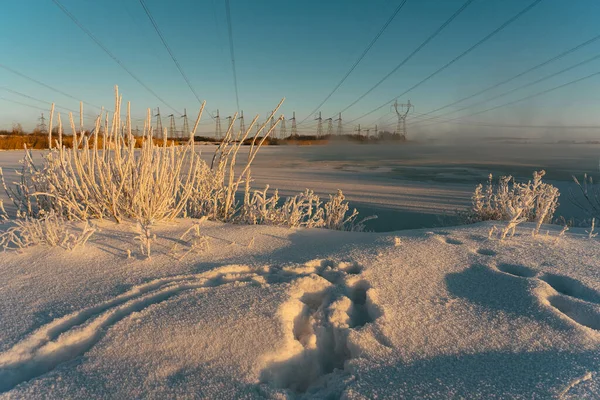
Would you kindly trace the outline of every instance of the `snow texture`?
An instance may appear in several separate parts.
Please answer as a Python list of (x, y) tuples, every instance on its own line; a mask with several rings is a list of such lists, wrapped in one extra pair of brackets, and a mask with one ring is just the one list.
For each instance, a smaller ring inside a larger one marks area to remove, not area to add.
[(200, 229), (211, 245), (178, 261), (171, 251), (177, 240), (194, 222), (188, 219), (156, 226), (152, 260), (139, 255), (134, 225), (103, 222), (85, 247), (69, 251), (39, 246), (1, 254), (0, 268), (0, 398), (234, 398), (261, 399), (308, 398), (353, 399), (378, 398), (598, 398), (600, 394), (600, 244), (581, 229), (572, 229), (557, 240), (561, 227), (544, 227), (550, 233), (531, 237), (532, 224), (524, 223), (510, 241), (487, 240), (491, 222), (462, 227), (382, 233), (361, 233), (262, 226), (240, 226), (204, 221)]

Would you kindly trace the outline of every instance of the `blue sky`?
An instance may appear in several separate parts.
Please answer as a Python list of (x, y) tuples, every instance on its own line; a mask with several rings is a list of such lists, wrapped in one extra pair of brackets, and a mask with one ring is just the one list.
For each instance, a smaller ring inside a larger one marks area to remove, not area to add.
[[(299, 122), (304, 119), (337, 84), (400, 3), (396, 0), (334, 1), (250, 1), (230, 0), (240, 104), (246, 118), (257, 113), (263, 117), (283, 97), (287, 97), (281, 112), (289, 118), (295, 110)], [(113, 107), (113, 85), (118, 84), (125, 100), (130, 100), (135, 118), (142, 118), (146, 108), (160, 106), (163, 117), (175, 112), (150, 94), (85, 35), (51, 0), (5, 1), (0, 16), (0, 63), (91, 104)], [(415, 106), (414, 118), (508, 78), (599, 34), (600, 3), (596, 0), (544, 0), (493, 38), (427, 82), (399, 99), (402, 103), (409, 99)], [(207, 111), (219, 110), (222, 116), (231, 115), (236, 109), (224, 0), (144, 0), (199, 96), (207, 101)], [(60, 0), (63, 5), (112, 52), (147, 85), (179, 113), (186, 107), (191, 117), (200, 106), (158, 38), (138, 0)], [(387, 81), (342, 115), (348, 122), (387, 102), (447, 63), (529, 4), (531, 0), (476, 0), (438, 36)], [(463, 4), (465, 0), (409, 0), (357, 68), (321, 109), (324, 119), (345, 108), (389, 72)], [(600, 75), (524, 102), (458, 121), (464, 123), (531, 125), (600, 125)], [(14, 102), (46, 109), (50, 100), (65, 108), (78, 109), (78, 102), (0, 68), (0, 130), (20, 121), (26, 129), (34, 126), (41, 110)], [(463, 107), (543, 77), (600, 53), (600, 39), (582, 49), (510, 83), (453, 107)], [(600, 58), (558, 76), (480, 106), (444, 117), (457, 117), (523, 97), (600, 71)], [(349, 131), (358, 123), (365, 127), (394, 125), (394, 116), (388, 106), (345, 127)], [(446, 123), (420, 128), (426, 131), (451, 132), (458, 129), (482, 129), (476, 126)], [(315, 123), (311, 117), (298, 129), (310, 131)], [(205, 119), (200, 131), (208, 132), (213, 128), (209, 118)], [(85, 107), (90, 115), (99, 111), (92, 107)], [(23, 97), (12, 90), (44, 101)]]

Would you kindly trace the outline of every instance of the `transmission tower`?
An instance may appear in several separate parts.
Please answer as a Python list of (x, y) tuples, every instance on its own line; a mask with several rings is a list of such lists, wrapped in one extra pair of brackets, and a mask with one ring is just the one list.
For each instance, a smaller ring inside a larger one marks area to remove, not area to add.
[(183, 126), (182, 137), (188, 137), (190, 134), (189, 123), (186, 109), (184, 107), (184, 114), (182, 115), (183, 121)]
[(361, 135), (361, 126), (359, 123), (358, 126), (356, 130), (357, 133), (360, 138)]
[(162, 123), (160, 111), (159, 107), (157, 107), (157, 114), (155, 115), (156, 119), (156, 131), (155, 136), (158, 137), (162, 135), (163, 133)]
[[(400, 138), (402, 140), (406, 140), (407, 133), (406, 128), (406, 117), (412, 107), (414, 110), (414, 107), (409, 100), (407, 104), (398, 104), (397, 99), (393, 106), (398, 118), (397, 125), (396, 133)], [(400, 112), (398, 108), (398, 107), (400, 107)]]
[(220, 139), (222, 134), (221, 131), (221, 122), (218, 108), (217, 110), (215, 120), (216, 121), (215, 136), (218, 139)]
[(298, 136), (297, 129), (295, 113), (295, 111), (293, 112), (293, 116), (290, 120), (292, 121), (291, 134), (291, 136), (294, 137)]
[[(270, 131), (274, 134), (273, 130), (272, 132), (275, 123), (275, 119), (274, 116), (273, 116), (270, 121), (269, 131)], [(272, 112), (268, 114), (269, 116), (274, 112)]]
[(374, 135), (377, 139), (378, 135), (378, 125), (375, 125)]
[(336, 121), (338, 122), (337, 127), (337, 135), (340, 136), (343, 134), (342, 124), (342, 120), (341, 113), (339, 113), (338, 119)]
[(286, 127), (285, 118), (281, 120), (280, 129), (280, 135), (279, 135), (281, 139), (285, 139), (287, 136), (287, 132)]
[(332, 118), (328, 118), (326, 121), (328, 122), (327, 129), (327, 136), (331, 137), (333, 134), (333, 122)]
[(240, 123), (240, 129), (242, 137), (244, 135), (246, 130), (244, 118), (243, 111), (242, 109), (241, 114), (239, 119)]
[(319, 117), (314, 119), (318, 121), (317, 124), (317, 137), (321, 137), (322, 135), (322, 119), (321, 112), (319, 112), (318, 116)]
[(367, 128), (366, 131), (366, 137), (369, 138), (370, 134), (370, 128)]
[(173, 139), (174, 137), (175, 139), (176, 133), (175, 117), (172, 113), (168, 116), (170, 119), (169, 134), (169, 138)]
[(227, 130), (228, 132), (231, 125), (232, 120), (232, 116), (229, 116), (226, 118), (227, 122)]
[(41, 113), (41, 117), (38, 119), (40, 122), (37, 127), (38, 131), (42, 133), (46, 133), (47, 131), (47, 127), (45, 121), (46, 120), (43, 113)]

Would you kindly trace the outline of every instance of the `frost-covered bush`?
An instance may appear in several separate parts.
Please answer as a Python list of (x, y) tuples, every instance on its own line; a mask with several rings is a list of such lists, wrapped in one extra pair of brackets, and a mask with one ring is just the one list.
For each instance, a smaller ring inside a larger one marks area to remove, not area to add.
[(512, 176), (500, 177), (498, 184), (493, 184), (493, 178), (491, 174), (485, 187), (481, 184), (477, 186), (472, 197), (472, 209), (468, 216), (469, 222), (477, 222), (489, 220), (508, 221), (507, 229), (501, 233), (504, 238), (509, 232), (513, 233), (517, 225), (526, 221), (537, 222), (535, 233), (539, 232), (541, 224), (551, 222), (558, 205), (559, 190), (552, 185), (542, 182), (545, 171), (533, 172), (533, 179), (525, 183), (515, 182)]
[(76, 227), (73, 222), (67, 221), (54, 213), (51, 213), (40, 218), (30, 218), (18, 219), (14, 221), (15, 226), (8, 229), (0, 235), (0, 247), (7, 249), (18, 250), (37, 245), (46, 245), (52, 247), (60, 247), (67, 250), (72, 250), (85, 244), (97, 229), (87, 221), (83, 225), (81, 229), (74, 230)]
[[(70, 114), (70, 120), (75, 144), (71, 150), (62, 145), (62, 121), (58, 113), (58, 138), (53, 149), (44, 157), (43, 164), (38, 168), (33, 161), (31, 153), (27, 150), (20, 173), (20, 181), (13, 187), (8, 187), (2, 178), (6, 191), (18, 210), (17, 216), (38, 217), (41, 213), (52, 211), (66, 218), (79, 220), (111, 218), (118, 222), (129, 219), (160, 222), (182, 216), (194, 216), (209, 215), (212, 219), (230, 221), (237, 212), (234, 196), (241, 182), (249, 178), (249, 167), (259, 147), (272, 129), (267, 132), (261, 140), (256, 140), (279, 107), (260, 128), (255, 136), (256, 146), (252, 146), (250, 157), (243, 172), (237, 177), (233, 169), (241, 143), (232, 144), (234, 117), (229, 127), (226, 139), (219, 148), (217, 164), (209, 168), (195, 150), (193, 138), (204, 108), (204, 103), (199, 112), (194, 128), (189, 134), (189, 141), (183, 146), (168, 145), (165, 128), (163, 145), (157, 145), (152, 137), (151, 114), (149, 109), (144, 128), (141, 149), (135, 150), (136, 139), (132, 133), (128, 103), (126, 122), (121, 122), (121, 99), (116, 88), (115, 110), (111, 123), (106, 113), (102, 127), (102, 118), (98, 116), (93, 136), (78, 134)], [(247, 131), (237, 135), (245, 140), (256, 122), (256, 117)]]
[(255, 191), (244, 203), (238, 221), (248, 224), (257, 224), (276, 225), (293, 227), (324, 228), (336, 230), (361, 231), (365, 228), (364, 222), (377, 217), (370, 217), (357, 221), (358, 212), (355, 208), (348, 216), (349, 207), (341, 190), (334, 195), (329, 195), (329, 200), (325, 203), (312, 191), (308, 189), (298, 195), (286, 198), (280, 205), (280, 198), (277, 190), (269, 197), (268, 186), (262, 191)]
[[(231, 118), (226, 134), (216, 150), (210, 165), (201, 159), (194, 146), (194, 137), (204, 109), (203, 102), (187, 143), (179, 146), (168, 142), (166, 128), (160, 145), (153, 136), (151, 113), (148, 109), (141, 141), (132, 134), (129, 102), (127, 106), (125, 122), (121, 118), (121, 98), (115, 86), (115, 109), (111, 120), (108, 112), (98, 117), (92, 136), (78, 133), (71, 113), (69, 117), (73, 140), (72, 148), (64, 147), (62, 117), (57, 113), (58, 137), (53, 141), (49, 135), (49, 142), (54, 144), (39, 166), (34, 163), (31, 152), (26, 149), (20, 173), (20, 180), (10, 187), (6, 184), (0, 168), (0, 177), (6, 192), (17, 208), (17, 218), (36, 218), (52, 213), (69, 220), (82, 220), (110, 218), (119, 223), (125, 219), (143, 221), (144, 226), (181, 217), (203, 218), (227, 222), (315, 227), (334, 229), (359, 230), (364, 228), (363, 221), (356, 223), (357, 211), (347, 216), (348, 206), (340, 191), (324, 204), (310, 191), (288, 199), (280, 205), (278, 193), (268, 198), (267, 192), (253, 192), (251, 188), (251, 165), (261, 147), (284, 117), (274, 118), (283, 100), (251, 137), (258, 119), (257, 115), (245, 131), (235, 131), (237, 113)], [(241, 166), (237, 166), (238, 154), (243, 144), (250, 142), (248, 157)], [(144, 251), (150, 252), (150, 241), (143, 239)], [(53, 109), (50, 118), (50, 133), (54, 116)], [(243, 201), (235, 195), (243, 191)]]

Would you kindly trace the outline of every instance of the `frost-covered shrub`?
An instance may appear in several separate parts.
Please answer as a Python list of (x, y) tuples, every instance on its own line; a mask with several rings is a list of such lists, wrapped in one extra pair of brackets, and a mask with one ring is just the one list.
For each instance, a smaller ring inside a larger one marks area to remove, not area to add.
[[(69, 115), (73, 144), (72, 148), (64, 147), (62, 117), (57, 113), (58, 137), (40, 167), (34, 163), (31, 152), (26, 149), (20, 173), (20, 181), (10, 187), (6, 184), (0, 168), (0, 177), (6, 192), (17, 208), (17, 218), (38, 218), (51, 212), (68, 220), (82, 220), (110, 218), (117, 222), (127, 219), (144, 222), (144, 226), (150, 227), (150, 223), (173, 220), (178, 217), (206, 218), (226, 222), (314, 227), (344, 230), (364, 230), (364, 220), (356, 223), (357, 211), (347, 216), (348, 206), (341, 191), (324, 204), (310, 191), (287, 199), (280, 205), (277, 192), (269, 197), (266, 192), (251, 192), (251, 165), (261, 147), (284, 117), (274, 118), (283, 100), (251, 137), (258, 119), (257, 115), (244, 132), (235, 132), (237, 113), (231, 118), (226, 134), (216, 150), (209, 166), (194, 149), (194, 136), (204, 109), (203, 103), (187, 143), (181, 146), (169, 145), (165, 128), (162, 142), (158, 143), (153, 136), (151, 113), (148, 109), (142, 137), (137, 139), (132, 133), (129, 102), (127, 106), (125, 122), (121, 120), (121, 98), (115, 86), (115, 110), (111, 121), (108, 114), (97, 118), (95, 128), (90, 136), (77, 132), (71, 113)], [(236, 169), (239, 151), (244, 143), (250, 143), (248, 156), (240, 168)], [(140, 241), (146, 253), (150, 253), (150, 242), (142, 233)], [(52, 132), (53, 108), (51, 114), (49, 132)], [(243, 191), (243, 202), (235, 196)], [(50, 133), (49, 142), (53, 143)]]
[(40, 218), (30, 218), (18, 219), (14, 221), (15, 226), (8, 229), (0, 235), (0, 247), (7, 249), (18, 250), (37, 245), (46, 245), (52, 247), (60, 247), (67, 250), (72, 250), (85, 244), (97, 229), (86, 220), (81, 229), (74, 230), (76, 227), (74, 223), (65, 220), (53, 212)]
[[(225, 139), (217, 151), (218, 159), (210, 168), (195, 150), (193, 138), (204, 108), (204, 103), (199, 112), (194, 128), (189, 134), (189, 141), (183, 146), (168, 145), (165, 128), (162, 145), (158, 145), (152, 138), (151, 113), (148, 111), (140, 150), (135, 149), (136, 138), (132, 134), (128, 103), (126, 123), (121, 122), (121, 99), (116, 88), (115, 110), (111, 124), (106, 113), (102, 127), (102, 119), (98, 116), (93, 136), (78, 134), (70, 114), (70, 120), (73, 133), (74, 146), (71, 150), (62, 145), (62, 122), (58, 113), (58, 138), (53, 149), (44, 157), (43, 163), (38, 169), (27, 149), (20, 173), (21, 180), (13, 187), (8, 187), (2, 178), (3, 185), (9, 197), (16, 205), (18, 217), (37, 217), (45, 212), (52, 211), (66, 218), (79, 220), (111, 218), (118, 222), (129, 219), (160, 222), (183, 216), (196, 216), (209, 215), (213, 219), (230, 222), (238, 211), (234, 196), (240, 184), (249, 178), (249, 167), (263, 141), (275, 129), (276, 123), (261, 139), (257, 139), (271, 120), (278, 107), (256, 133), (250, 155), (243, 172), (237, 177), (233, 169), (241, 142), (232, 143), (235, 115), (232, 119)], [(239, 132), (237, 136), (242, 140), (246, 139), (256, 122), (257, 116), (246, 132)]]
[(503, 238), (509, 233), (513, 233), (517, 225), (526, 221), (537, 222), (535, 233), (539, 232), (541, 224), (551, 222), (558, 205), (559, 190), (552, 185), (542, 182), (545, 171), (533, 172), (533, 179), (525, 183), (516, 183), (512, 176), (500, 178), (498, 184), (494, 185), (491, 173), (485, 187), (481, 184), (477, 186), (472, 197), (472, 209), (468, 216), (469, 222), (477, 222), (489, 220), (508, 221), (507, 229), (501, 233)]
[(357, 222), (358, 211), (354, 210), (348, 215), (349, 207), (341, 190), (334, 195), (329, 195), (329, 201), (325, 203), (312, 191), (308, 189), (298, 195), (286, 198), (280, 205), (280, 198), (277, 190), (269, 197), (268, 186), (262, 191), (256, 191), (246, 200), (238, 218), (239, 222), (249, 224), (263, 224), (293, 227), (324, 228), (336, 230), (361, 231), (365, 228), (364, 222), (377, 217), (369, 217)]

